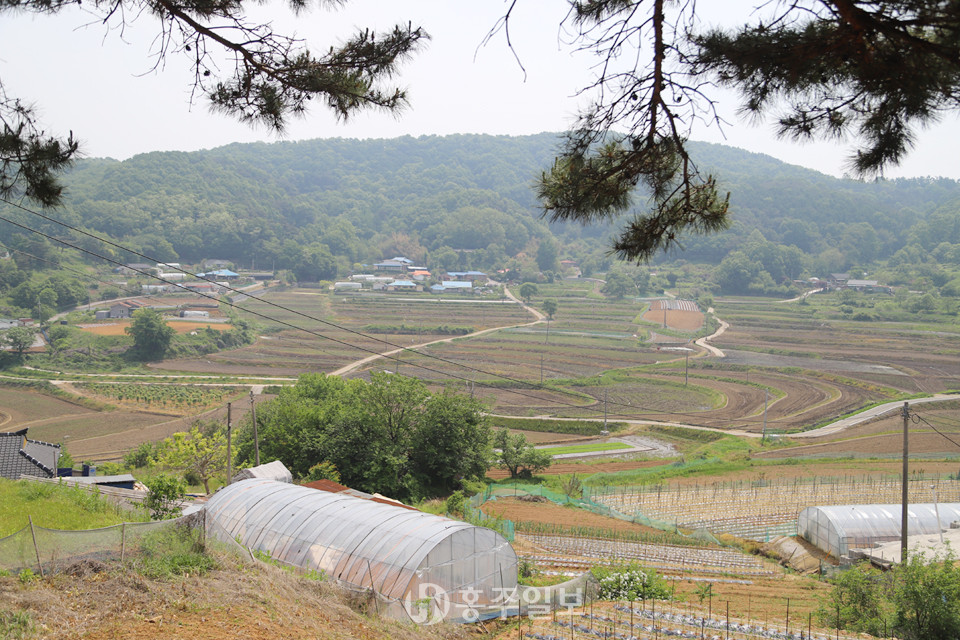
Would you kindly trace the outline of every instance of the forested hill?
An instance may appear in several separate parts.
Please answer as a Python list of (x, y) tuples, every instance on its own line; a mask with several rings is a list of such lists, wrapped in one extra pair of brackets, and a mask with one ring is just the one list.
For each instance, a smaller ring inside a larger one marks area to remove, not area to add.
[[(163, 260), (194, 262), (208, 256), (279, 267), (298, 259), (322, 262), (333, 256), (341, 266), (378, 259), (395, 251), (423, 259), (452, 251), (483, 250), (475, 259), (486, 267), (536, 246), (537, 241), (552, 234), (561, 239), (561, 257), (581, 257), (604, 248), (610, 227), (546, 226), (532, 192), (532, 181), (550, 164), (559, 139), (556, 133), (520, 137), (472, 135), (371, 140), (324, 139), (302, 142), (236, 144), (201, 152), (159, 152), (140, 155), (122, 162), (94, 158), (79, 162), (68, 176), (67, 206), (55, 215)], [(851, 251), (850, 262), (866, 262), (901, 249), (913, 228), (935, 209), (960, 198), (960, 183), (947, 179), (891, 180), (868, 183), (834, 178), (730, 147), (700, 143), (691, 146), (700, 165), (718, 177), (724, 190), (730, 190), (735, 224), (727, 233), (688, 240), (684, 258), (719, 262), (757, 228), (766, 239), (816, 254), (829, 247)], [(5, 225), (0, 228), (0, 241), (7, 243), (15, 231)], [(8, 208), (6, 212), (39, 227), (38, 222)]]

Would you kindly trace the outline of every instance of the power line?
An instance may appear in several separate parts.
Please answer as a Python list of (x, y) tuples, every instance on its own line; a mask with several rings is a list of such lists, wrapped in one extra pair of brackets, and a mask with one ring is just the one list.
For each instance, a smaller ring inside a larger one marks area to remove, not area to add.
[[(195, 291), (177, 283), (136, 268), (129, 267), (117, 261), (7, 218), (0, 215), (0, 220), (82, 252), (119, 266), (125, 266), (135, 272), (191, 292), (195, 294), (244, 311), (256, 316), (296, 330), (302, 331), (333, 342), (374, 355), (381, 356), (380, 352), (335, 338), (285, 321), (251, 309), (242, 308), (230, 301), (223, 301), (211, 295)], [(543, 399), (514, 389), (502, 388), (432, 368), (425, 365), (410, 362), (410, 365), (438, 375), (491, 388), (497, 388), (510, 393), (537, 400)], [(537, 385), (528, 383), (442, 359), (436, 356), (430, 356), (439, 360), (463, 367), (469, 370), (494, 376), (528, 387), (536, 387)], [(265, 300), (260, 300), (265, 303), (310, 319), (320, 320), (311, 316)], [(559, 403), (569, 408), (598, 412), (598, 409), (569, 403)], [(568, 395), (576, 395), (571, 392), (541, 386), (542, 390), (558, 392)], [(396, 347), (401, 350), (423, 355), (428, 355), (405, 347)], [(232, 291), (243, 294), (243, 291), (229, 287), (224, 287)], [(153, 258), (134, 252), (130, 252), (149, 260)], [(366, 334), (343, 328), (345, 330), (362, 336)], [(180, 269), (181, 272), (192, 275), (188, 272)], [(387, 341), (377, 340), (389, 345)], [(331, 323), (319, 320), (327, 325)]]
[[(432, 359), (476, 373), (506, 381), (524, 387), (531, 387), (580, 399), (580, 395), (570, 391), (536, 384), (450, 360), (439, 356), (400, 345), (337, 324), (264, 299), (258, 299), (263, 303), (301, 317), (309, 319), (342, 331), (380, 343), (397, 350), (411, 353)], [(164, 263), (144, 254), (13, 202), (0, 200), (23, 211), (131, 254), (158, 264)], [(300, 330), (373, 355), (382, 355), (375, 351), (297, 326), (249, 309), (243, 309), (250, 313), (294, 329)], [(119, 266), (126, 266), (119, 262), (4, 217), (0, 219), (24, 229)], [(613, 402), (614, 406), (642, 411), (657, 415), (671, 415), (704, 420), (702, 415), (665, 411), (641, 405)], [(492, 388), (499, 388), (450, 373), (434, 369), (421, 364), (410, 362), (411, 366), (452, 378)], [(138, 269), (131, 269), (142, 275), (188, 290), (185, 286)], [(601, 410), (568, 403), (560, 403), (567, 407), (597, 412)], [(513, 389), (502, 389), (511, 393), (538, 400), (542, 399)], [(189, 276), (200, 278), (198, 274), (173, 266), (174, 270)], [(244, 291), (225, 285), (226, 290), (246, 296)], [(198, 292), (193, 292), (215, 301), (220, 302), (218, 298)], [(706, 421), (716, 423), (720, 421), (707, 418)], [(228, 303), (232, 308), (234, 303)]]
[(959, 443), (940, 431), (928, 421), (924, 418), (918, 414), (917, 415), (914, 411), (913, 415), (928, 426), (935, 432), (959, 448), (960, 448), (960, 443)]
[[(400, 352), (406, 352), (428, 358), (478, 374), (498, 379), (521, 386), (581, 399), (581, 395), (568, 390), (525, 381), (502, 374), (488, 371), (426, 352), (396, 344), (265, 299), (257, 298), (264, 304), (325, 325), (384, 345)], [(118, 261), (1, 216), (0, 220), (4, 221), (110, 263), (130, 269), (142, 275), (237, 309), (241, 309), (258, 317), (373, 355), (383, 356), (380, 352), (284, 321), (277, 318), (189, 288), (178, 283), (126, 265)], [(636, 404), (614, 401), (609, 403), (604, 400), (604, 411), (608, 405), (650, 414), (689, 418), (708, 425), (721, 424), (731, 429), (739, 425), (761, 424), (760, 420), (741, 419), (734, 421), (708, 417), (701, 414), (663, 410)], [(158, 264), (165, 263), (125, 246), (50, 217), (11, 201), (0, 199), (7, 204), (30, 214), (128, 253)], [(448, 378), (501, 390), (527, 398), (543, 401), (540, 397), (514, 389), (500, 387), (412, 362), (406, 362), (411, 366)], [(561, 406), (600, 414), (603, 410), (583, 405), (560, 402)], [(176, 266), (170, 266), (174, 271), (200, 279), (199, 275)], [(224, 289), (237, 294), (247, 295), (245, 291), (223, 284)], [(768, 423), (783, 423), (785, 419), (770, 419)], [(624, 419), (642, 419), (642, 413), (637, 417)]]
[[(103, 280), (92, 274), (65, 265), (59, 262), (54, 261), (20, 250), (12, 248), (7, 248), (11, 251), (51, 265), (63, 270), (69, 271), (77, 274), (83, 277), (108, 286), (115, 286), (119, 287), (118, 283)], [(137, 294), (136, 297), (141, 298), (155, 298), (156, 294)], [(85, 304), (94, 304), (94, 302), (109, 302), (109, 298), (91, 302)], [(128, 292), (134, 292), (137, 290), (127, 287)]]

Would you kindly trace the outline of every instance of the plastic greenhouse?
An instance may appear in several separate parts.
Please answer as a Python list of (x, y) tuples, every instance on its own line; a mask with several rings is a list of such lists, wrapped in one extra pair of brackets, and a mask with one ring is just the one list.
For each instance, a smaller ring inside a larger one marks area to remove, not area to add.
[[(848, 555), (850, 548), (869, 547), (876, 543), (898, 540), (901, 536), (901, 504), (888, 504), (884, 505), (853, 505), (808, 507), (800, 513), (798, 521), (798, 534), (822, 550), (838, 558)], [(960, 521), (960, 503), (935, 504), (908, 504), (908, 535), (932, 534), (949, 527), (951, 522)], [(939, 522), (937, 515), (939, 509)]]
[(317, 570), (347, 586), (376, 592), (380, 608), (396, 616), (402, 612), (421, 623), (425, 601), (430, 603), (427, 617), (462, 618), (464, 610), (501, 607), (505, 596), (517, 587), (517, 556), (507, 540), (493, 530), (399, 506), (254, 477), (226, 486), (211, 497), (206, 505), (208, 534), (226, 542), (237, 541), (249, 549), (268, 554), (272, 559), (308, 570)]

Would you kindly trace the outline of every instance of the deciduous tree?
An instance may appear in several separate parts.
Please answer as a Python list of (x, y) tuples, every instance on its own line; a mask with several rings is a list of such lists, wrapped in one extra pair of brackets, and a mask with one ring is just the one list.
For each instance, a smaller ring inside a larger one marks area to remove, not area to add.
[(24, 352), (31, 347), (35, 339), (35, 332), (31, 329), (27, 327), (13, 327), (4, 332), (2, 338), (5, 344), (9, 345), (14, 352), (16, 352), (18, 359), (22, 360)]
[(539, 450), (529, 443), (528, 443), (523, 433), (511, 434), (507, 428), (501, 428), (494, 434), (494, 445), (497, 465), (507, 470), (512, 478), (529, 476), (550, 466), (553, 457), (545, 451)]
[(223, 426), (214, 421), (206, 422), (199, 420), (194, 422), (188, 432), (178, 432), (163, 441), (158, 451), (158, 463), (165, 466), (176, 468), (195, 473), (203, 483), (205, 492), (210, 493), (209, 481), (216, 475), (225, 471), (227, 462), (226, 449), (226, 435)]
[(529, 282), (525, 282), (520, 286), (519, 295), (524, 302), (529, 303), (534, 296), (538, 295), (539, 290), (536, 284)]
[(135, 311), (132, 316), (133, 320), (130, 326), (125, 328), (125, 332), (132, 336), (134, 340), (134, 349), (145, 358), (162, 357), (169, 345), (175, 333), (174, 329), (166, 324), (165, 320), (160, 313), (152, 309), (143, 308)]
[(548, 318), (552, 319), (558, 308), (558, 302), (554, 299), (547, 299), (543, 301), (542, 306), (543, 311), (547, 314)]

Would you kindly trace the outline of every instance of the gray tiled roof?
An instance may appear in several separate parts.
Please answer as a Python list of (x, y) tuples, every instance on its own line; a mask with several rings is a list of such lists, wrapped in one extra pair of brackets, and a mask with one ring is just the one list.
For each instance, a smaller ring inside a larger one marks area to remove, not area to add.
[(22, 475), (26, 475), (42, 477), (56, 477), (56, 464), (60, 449), (59, 445), (53, 445), (36, 441), (30, 441), (26, 439), (27, 428), (16, 432), (0, 432), (0, 476), (12, 479), (18, 479)]

